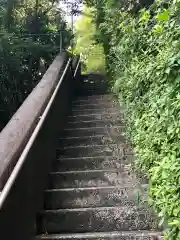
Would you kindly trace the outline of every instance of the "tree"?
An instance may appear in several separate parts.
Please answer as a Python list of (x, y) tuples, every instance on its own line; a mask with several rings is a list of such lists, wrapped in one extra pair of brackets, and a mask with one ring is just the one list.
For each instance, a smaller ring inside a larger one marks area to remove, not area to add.
[(96, 32), (96, 26), (94, 22), (93, 21), (93, 8), (84, 7), (83, 10), (83, 15), (79, 17), (79, 18), (75, 23), (75, 38), (76, 42), (75, 47), (75, 52), (80, 54), (81, 52), (82, 56), (81, 59), (84, 64), (85, 68), (84, 71), (93, 72), (105, 72), (105, 61), (104, 50), (102, 44), (97, 43), (95, 40), (94, 36)]
[[(3, 0), (0, 11), (0, 29), (1, 27), (0, 43), (0, 103), (1, 125), (3, 126), (17, 109), (40, 79), (42, 75), (52, 61), (55, 56), (59, 51), (60, 31), (63, 31), (64, 35), (64, 40), (63, 45), (64, 48), (68, 47), (71, 36), (71, 34), (62, 16), (61, 9), (57, 9), (57, 3), (53, 0), (52, 1), (46, 0), (29, 0), (21, 1)], [(62, 29), (59, 28), (61, 24)]]

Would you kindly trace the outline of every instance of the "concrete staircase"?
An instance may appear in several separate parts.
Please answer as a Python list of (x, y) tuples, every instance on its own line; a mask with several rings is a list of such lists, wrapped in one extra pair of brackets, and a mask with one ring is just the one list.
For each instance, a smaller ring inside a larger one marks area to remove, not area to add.
[(57, 152), (57, 157), (54, 163), (52, 172), (49, 175), (49, 181), (47, 189), (45, 193), (44, 209), (38, 215), (37, 235), (36, 240), (75, 239), (79, 240), (84, 239), (97, 239), (144, 240), (161, 239), (161, 233), (158, 231), (157, 222), (152, 211), (147, 205), (147, 187), (145, 179), (138, 178), (131, 168), (131, 161), (133, 161), (133, 152), (124, 135), (125, 127), (123, 120), (123, 110), (119, 108), (118, 104), (113, 96), (108, 94), (103, 95), (96, 92), (92, 88), (96, 95), (86, 96), (82, 96), (73, 101), (72, 112), (68, 118), (68, 122), (67, 127), (64, 132), (64, 136), (60, 140)]

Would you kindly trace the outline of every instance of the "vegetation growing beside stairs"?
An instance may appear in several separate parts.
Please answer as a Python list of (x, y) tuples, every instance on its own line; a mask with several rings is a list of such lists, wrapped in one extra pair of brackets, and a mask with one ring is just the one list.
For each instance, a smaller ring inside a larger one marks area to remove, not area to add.
[(107, 66), (114, 81), (114, 85), (113, 89), (120, 99), (126, 104), (128, 111), (127, 117), (129, 128), (129, 135), (134, 145), (137, 157), (136, 164), (149, 178), (149, 191), (150, 199), (153, 205), (161, 219), (160, 224), (168, 225), (167, 239), (180, 239), (180, 147), (179, 143), (180, 133), (180, 96), (179, 92), (180, 88), (180, 0), (165, 0), (147, 1), (93, 1), (87, 1), (88, 6), (95, 6), (95, 15), (94, 19), (98, 30), (96, 34), (103, 45), (108, 65)]

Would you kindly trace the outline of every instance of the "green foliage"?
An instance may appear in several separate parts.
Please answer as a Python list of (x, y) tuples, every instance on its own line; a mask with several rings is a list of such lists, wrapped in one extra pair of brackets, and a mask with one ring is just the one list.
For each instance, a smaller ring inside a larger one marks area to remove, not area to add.
[(104, 73), (105, 71), (105, 59), (104, 52), (102, 44), (96, 42), (94, 38), (95, 32), (96, 34), (96, 29), (95, 25), (92, 21), (93, 15), (93, 9), (89, 8), (84, 8), (83, 13), (83, 15), (76, 21), (75, 28), (75, 39), (76, 37), (75, 53), (81, 54), (81, 58), (83, 62), (85, 67), (84, 71), (87, 72), (99, 72)]
[(141, 9), (138, 14), (135, 14), (117, 7), (115, 8), (108, 4), (104, 5), (103, 9), (96, 11), (103, 11), (104, 16), (104, 20), (99, 23), (101, 31), (109, 40), (108, 63), (115, 80), (113, 89), (126, 104), (128, 111), (127, 119), (129, 124), (129, 134), (134, 145), (137, 157), (136, 166), (139, 168), (148, 176), (150, 184), (150, 199), (161, 220), (160, 224), (167, 226), (167, 239), (180, 239), (180, 147), (179, 143), (180, 135), (180, 38), (180, 0), (174, 0), (166, 1), (158, 0), (148, 9)]
[(22, 103), (27, 96), (36, 85), (51, 62), (59, 50), (60, 40), (60, 28), (64, 35), (63, 49), (67, 47), (69, 43), (71, 35), (70, 31), (67, 31), (66, 24), (62, 18), (60, 12), (55, 5), (55, 1), (39, 0), (13, 1), (8, 0), (1, 2), (0, 17), (0, 76), (0, 129), (4, 126), (12, 115)]

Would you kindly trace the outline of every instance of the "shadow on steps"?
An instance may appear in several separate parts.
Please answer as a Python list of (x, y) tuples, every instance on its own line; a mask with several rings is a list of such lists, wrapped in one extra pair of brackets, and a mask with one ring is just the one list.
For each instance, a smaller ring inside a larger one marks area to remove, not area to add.
[(95, 73), (91, 72), (93, 73), (84, 74), (82, 75), (80, 80), (78, 84), (77, 90), (77, 94), (80, 95), (85, 96), (92, 95), (103, 94), (107, 94), (109, 89), (108, 80), (105, 74)]

